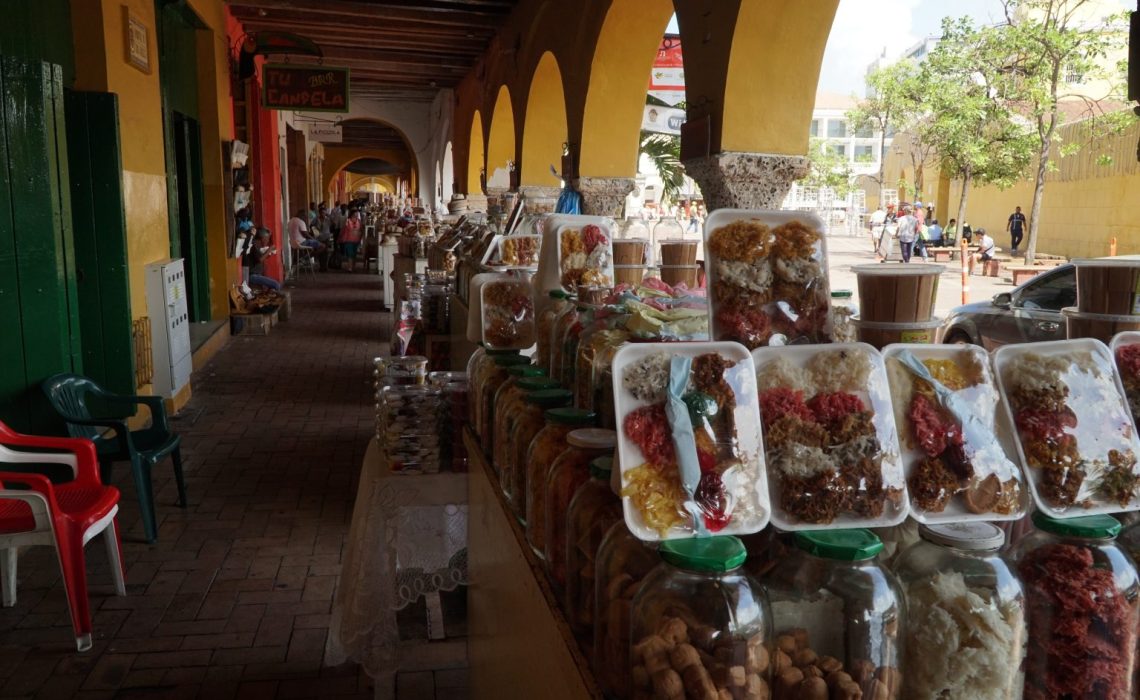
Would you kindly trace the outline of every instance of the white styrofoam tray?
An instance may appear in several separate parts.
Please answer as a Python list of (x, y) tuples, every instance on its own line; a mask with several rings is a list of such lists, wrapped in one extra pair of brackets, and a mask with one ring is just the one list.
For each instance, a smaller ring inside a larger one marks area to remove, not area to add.
[[(711, 236), (718, 228), (739, 221), (753, 221), (774, 228), (797, 220), (820, 234), (817, 246), (817, 253), (814, 258), (819, 264), (822, 272), (821, 281), (825, 287), (823, 294), (829, 297), (828, 257), (826, 227), (822, 219), (814, 213), (796, 211), (768, 210), (718, 209), (710, 213), (704, 225), (706, 287), (710, 290), (715, 289), (718, 282), (716, 270), (716, 257), (711, 252), (708, 244)], [(716, 295), (709, 293), (709, 330), (711, 339), (719, 339), (721, 335), (715, 317), (720, 304), (714, 300)], [(826, 334), (832, 333), (830, 315), (822, 332)]]
[[(1129, 345), (1140, 344), (1140, 331), (1124, 331), (1114, 336), (1110, 346), (1115, 364), (1117, 351), (1121, 347)], [(1132, 415), (1134, 427), (1140, 424), (1140, 416)], [(1118, 375), (1120, 375), (1119, 365), (1117, 365)], [(1121, 381), (1123, 387), (1123, 377), (1121, 374)]]
[(976, 476), (983, 477), (995, 472), (1002, 482), (1014, 477), (1022, 484), (1018, 508), (1006, 516), (996, 513), (972, 513), (964, 506), (960, 495), (955, 495), (941, 513), (926, 512), (911, 502), (910, 515), (922, 524), (940, 524), (961, 522), (1017, 520), (1023, 517), (1028, 506), (1029, 486), (1025, 482), (1017, 452), (1015, 435), (1008, 413), (1004, 410), (994, 377), (989, 355), (981, 346), (960, 345), (902, 344), (887, 345), (882, 351), (890, 387), (904, 470), (908, 483), (915, 468), (927, 455), (911, 442), (907, 416), (913, 394), (901, 395), (904, 388), (893, 384), (889, 361), (904, 351), (908, 351), (921, 361), (932, 359), (956, 361), (961, 366), (965, 356), (972, 356), (983, 372), (982, 383), (954, 392), (974, 409), (974, 414), (982, 424), (991, 429), (1000, 452), (993, 456), (994, 463), (982, 472), (982, 465), (975, 463)]
[[(1063, 356), (1089, 352), (1101, 371), (1112, 376), (1106, 381), (1091, 381), (1072, 364), (1062, 376), (1062, 380), (1070, 390), (1066, 403), (1077, 416), (1078, 426), (1066, 431), (1075, 436), (1081, 458), (1106, 461), (1109, 449), (1131, 450), (1134, 455), (1140, 455), (1140, 444), (1128, 409), (1124, 391), (1110, 349), (1097, 339), (1076, 339), (1005, 345), (994, 352), (993, 363), (1003, 404), (1011, 424), (1015, 426), (1013, 406), (1007, 395), (1020, 358), (1030, 353), (1046, 356)], [(1017, 452), (1032, 490), (1036, 507), (1052, 517), (1061, 519), (1140, 510), (1140, 498), (1135, 496), (1126, 507), (1094, 497), (1091, 479), (1086, 478), (1077, 497), (1077, 503), (1088, 497), (1092, 505), (1086, 508), (1080, 505), (1058, 508), (1045, 501), (1037, 491), (1038, 470), (1028, 465), (1019, 434), (1016, 441)], [(1140, 471), (1140, 465), (1135, 465), (1132, 472)]]
[[(753, 479), (741, 474), (737, 479), (725, 478), (726, 490), (736, 498), (733, 521), (715, 535), (743, 535), (758, 532), (768, 524), (771, 510), (762, 444), (761, 429), (754, 369), (747, 349), (736, 342), (675, 342), (671, 343), (630, 343), (621, 347), (613, 358), (614, 400), (618, 437), (618, 457), (623, 487), (627, 472), (647, 462), (638, 446), (624, 434), (624, 418), (633, 411), (652, 403), (635, 399), (625, 388), (623, 380), (625, 368), (643, 358), (660, 352), (693, 358), (710, 353), (716, 353), (737, 363), (725, 373), (725, 378), (736, 394), (735, 421), (739, 455)], [(643, 541), (655, 541), (694, 537), (692, 526), (675, 527), (663, 536), (645, 524), (640, 514), (629, 497), (622, 498), (625, 521), (633, 534)], [(742, 517), (737, 509), (746, 504), (751, 511), (750, 517)]]
[(616, 230), (613, 219), (599, 216), (552, 214), (542, 224), (542, 238), (536, 282), (536, 302), (553, 290), (562, 289), (561, 280), (561, 235), (563, 230), (579, 229), (589, 224), (598, 225), (605, 233), (609, 241), (608, 267), (603, 270), (613, 280), (613, 264), (612, 243)]
[[(906, 520), (909, 509), (909, 499), (902, 463), (884, 361), (880, 353), (873, 347), (864, 343), (839, 343), (758, 348), (752, 351), (758, 377), (762, 374), (765, 366), (780, 358), (799, 368), (804, 368), (813, 357), (823, 352), (844, 351), (865, 353), (871, 363), (870, 386), (851, 390), (873, 414), (872, 420), (880, 447), (881, 461), (880, 466), (885, 488), (897, 488), (902, 492), (897, 504), (888, 498), (882, 515), (877, 518), (867, 518), (848, 512), (842, 514), (830, 523), (807, 523), (792, 519), (785, 514), (780, 506), (780, 493), (774, 493), (772, 500), (772, 523), (782, 530), (792, 531), (824, 530), (869, 527), (892, 527)], [(769, 474), (770, 489), (777, 490), (779, 481), (778, 475)], [(805, 401), (815, 395), (805, 393)]]

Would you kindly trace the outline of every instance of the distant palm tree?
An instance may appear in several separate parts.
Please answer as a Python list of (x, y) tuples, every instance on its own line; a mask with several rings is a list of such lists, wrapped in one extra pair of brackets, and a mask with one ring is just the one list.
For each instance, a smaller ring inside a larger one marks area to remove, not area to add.
[(641, 131), (641, 139), (640, 152), (648, 156), (656, 168), (663, 182), (662, 203), (666, 201), (674, 202), (679, 200), (684, 182), (685, 174), (684, 168), (680, 161), (680, 138), (672, 135)]

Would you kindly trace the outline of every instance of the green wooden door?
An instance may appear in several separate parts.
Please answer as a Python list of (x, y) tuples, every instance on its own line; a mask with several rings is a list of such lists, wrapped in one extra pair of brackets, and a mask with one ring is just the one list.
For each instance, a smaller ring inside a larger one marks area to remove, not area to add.
[(67, 91), (65, 95), (68, 153), (79, 310), (82, 344), (83, 365), (86, 375), (115, 392), (130, 394), (136, 393), (126, 234), (117, 94)]
[(38, 387), (45, 378), (62, 371), (82, 371), (74, 251), (72, 247), (71, 215), (61, 67), (6, 55), (0, 58), (0, 94), (5, 95), (0, 113), (0, 165), (4, 172), (0, 179), (0, 322), (4, 331), (0, 335), (0, 416), (19, 430), (47, 430), (59, 424)]
[(192, 321), (210, 321), (209, 270), (207, 254), (200, 138), (200, 129), (196, 120), (176, 112), (173, 116), (173, 130), (176, 173), (176, 217), (179, 235), (179, 255), (184, 259), (187, 287), (188, 309)]

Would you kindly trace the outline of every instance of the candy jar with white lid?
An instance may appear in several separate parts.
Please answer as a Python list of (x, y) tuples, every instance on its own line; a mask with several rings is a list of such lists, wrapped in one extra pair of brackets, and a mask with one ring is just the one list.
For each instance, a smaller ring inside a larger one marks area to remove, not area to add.
[(507, 432), (506, 456), (504, 466), (505, 473), (500, 473), (500, 481), (503, 491), (516, 518), (522, 520), (526, 506), (525, 477), (527, 466), (525, 462), (525, 448), (544, 425), (543, 415), (546, 410), (569, 406), (572, 402), (572, 393), (559, 387), (557, 382), (546, 377), (524, 378), (519, 384), (525, 393), (520, 403), (513, 407), (515, 414)]
[(621, 499), (611, 490), (610, 479), (613, 468), (613, 457), (599, 457), (589, 464), (589, 479), (576, 490), (570, 502), (566, 516), (566, 581), (565, 614), (572, 630), (587, 650), (591, 642), (595, 608), (594, 598), (595, 592), (594, 582), (597, 569), (597, 553), (603, 537), (614, 523), (622, 519)]
[(1139, 585), (1135, 564), (1116, 541), (1121, 524), (1109, 515), (1092, 515), (1061, 520), (1050, 518), (1038, 511), (1031, 516), (1036, 530), (1022, 539), (1013, 552), (1013, 562), (1025, 592), (1028, 624), (1028, 646), (1025, 664), (1025, 698), (1134, 698), (1135, 685)]
[[(519, 479), (514, 490), (514, 494), (525, 494), (520, 497), (523, 502), (521, 512), (516, 511), (516, 515), (527, 528), (528, 542), (543, 542), (544, 514), (534, 509), (544, 507), (546, 478), (551, 467), (560, 455), (569, 448), (568, 436), (573, 431), (594, 426), (597, 418), (595, 412), (569, 407), (546, 410), (542, 416), (542, 425), (531, 441), (525, 444), (520, 440), (516, 452), (517, 463), (524, 466), (515, 473)], [(541, 545), (532, 544), (535, 554), (541, 558), (545, 555)], [(531, 536), (532, 525), (536, 532)]]
[(632, 603), (629, 669), (634, 699), (675, 700), (680, 698), (762, 700), (771, 697), (769, 683), (771, 664), (771, 613), (762, 586), (741, 568), (747, 558), (743, 543), (733, 536), (667, 540), (658, 547), (663, 562), (647, 575)]
[(1026, 614), (1023, 590), (1016, 575), (999, 554), (1005, 540), (1002, 530), (989, 522), (973, 522), (919, 526), (920, 541), (902, 551), (892, 566), (906, 598), (905, 655), (905, 697), (917, 700), (941, 700), (945, 698), (969, 698), (973, 700), (1015, 700), (1022, 697), (1024, 678), (1022, 666), (1026, 648)]
[(775, 639), (773, 686), (777, 700), (797, 700), (817, 697), (821, 691), (834, 697), (891, 700), (904, 697), (900, 691), (904, 605), (897, 579), (876, 560), (884, 545), (874, 533), (864, 529), (801, 531), (794, 535), (795, 549), (763, 579), (771, 601)]
[(484, 454), (491, 456), (493, 448), (494, 401), (497, 390), (508, 378), (507, 369), (512, 366), (529, 364), (529, 358), (519, 355), (509, 355), (505, 356), (495, 356), (493, 360), (482, 374), (480, 379), (478, 415), (477, 432), (480, 438), (480, 444)]
[[(515, 448), (520, 420), (526, 415), (528, 407), (528, 396), (533, 393), (559, 387), (557, 382), (541, 375), (520, 376), (507, 391), (500, 389), (496, 400), (494, 417), (495, 425), (493, 448), (495, 468), (499, 475), (501, 490), (509, 501), (512, 497), (516, 466), (520, 465), (515, 459)], [(564, 404), (552, 403), (549, 407), (556, 407)], [(529, 365), (526, 369), (539, 369)], [(512, 371), (518, 368), (512, 367), (507, 371)]]
[(527, 390), (519, 388), (519, 380), (526, 378), (544, 378), (545, 371), (537, 366), (520, 364), (506, 368), (508, 379), (499, 386), (492, 401), (494, 408), (492, 431), (492, 461), (501, 478), (507, 459), (505, 452), (507, 444), (507, 435), (509, 424), (513, 423), (517, 410)]
[(543, 549), (547, 575), (556, 593), (560, 596), (564, 593), (566, 579), (567, 517), (571, 499), (579, 487), (590, 479), (590, 464), (600, 457), (612, 457), (616, 442), (616, 431), (594, 428), (586, 428), (573, 431), (567, 437), (568, 449), (557, 458), (547, 474), (543, 502)]
[(629, 655), (632, 602), (645, 578), (662, 561), (657, 553), (656, 543), (642, 541), (632, 534), (622, 519), (611, 526), (602, 539), (595, 561), (595, 604), (592, 659), (592, 669), (600, 689), (607, 698), (628, 700), (632, 695)]

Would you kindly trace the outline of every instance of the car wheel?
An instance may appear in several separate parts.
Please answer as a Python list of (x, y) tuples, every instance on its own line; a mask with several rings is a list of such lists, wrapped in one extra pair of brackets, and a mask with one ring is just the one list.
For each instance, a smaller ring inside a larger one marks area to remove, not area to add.
[(943, 341), (944, 344), (953, 344), (957, 345), (968, 344), (973, 344), (973, 342), (969, 335), (964, 330), (956, 329), (949, 332), (946, 336)]

